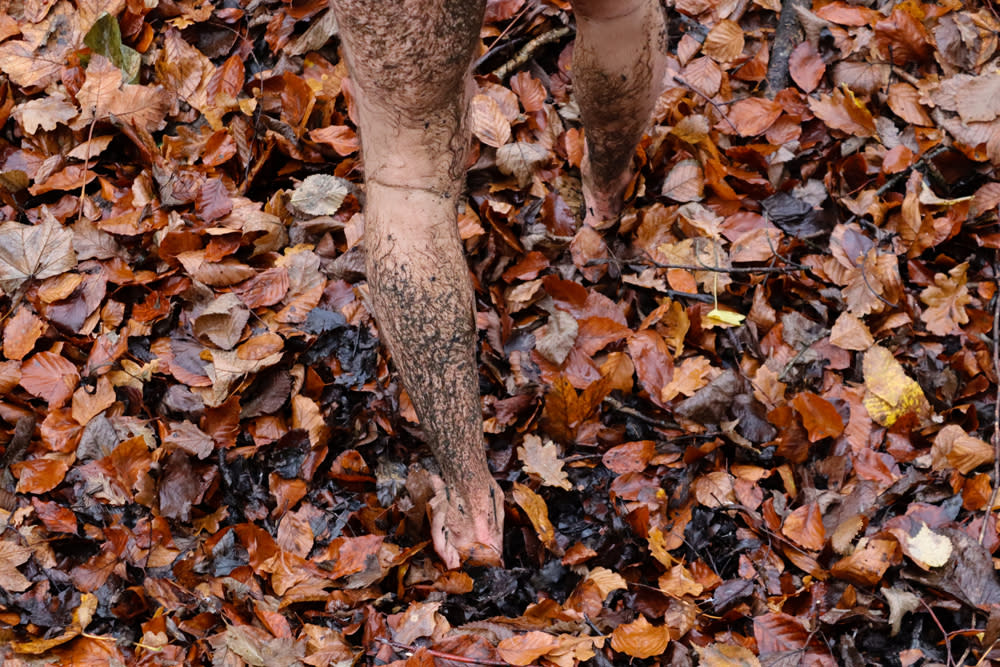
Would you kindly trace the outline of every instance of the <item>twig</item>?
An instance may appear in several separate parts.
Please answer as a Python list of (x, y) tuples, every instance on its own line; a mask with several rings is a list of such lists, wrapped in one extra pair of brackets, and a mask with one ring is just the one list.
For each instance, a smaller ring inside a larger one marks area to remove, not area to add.
[[(510, 663), (503, 661), (486, 660), (461, 656), (424, 647), (425, 652), (433, 657), (465, 664), (480, 665), (485, 665), (491, 667), (513, 667)], [(418, 647), (405, 644), (382, 638), (376, 638), (376, 640), (395, 649), (412, 652), (416, 651)]]
[(806, 7), (809, 3), (805, 0), (782, 0), (778, 24), (775, 33), (766, 77), (767, 85), (767, 97), (773, 99), (777, 92), (787, 87), (789, 79), (789, 61), (790, 55), (798, 39), (799, 27), (798, 7)]
[(673, 80), (677, 83), (687, 88), (704, 99), (715, 108), (715, 109), (731, 128), (739, 135), (739, 131), (728, 117), (726, 113), (719, 104), (703, 92), (679, 76), (674, 76)]
[(629, 407), (609, 396), (604, 398), (602, 402), (610, 406), (615, 410), (634, 417), (649, 424), (663, 428), (677, 428), (677, 424), (673, 424), (647, 416), (639, 411)]
[(928, 612), (939, 629), (942, 633), (945, 644), (947, 657), (946, 662), (946, 667), (950, 667), (955, 664), (953, 660), (950, 637), (933, 611), (922, 598), (918, 598), (920, 602)]
[(884, 304), (894, 309), (899, 308), (899, 303), (893, 303), (889, 301), (877, 292), (874, 289), (869, 282), (864, 266), (865, 263), (863, 259), (858, 268), (866, 286), (869, 291)]
[(529, 41), (508, 61), (493, 71), (492, 74), (496, 76), (502, 81), (512, 72), (526, 63), (531, 57), (537, 49), (546, 44), (557, 41), (570, 34), (573, 30), (568, 26), (563, 26), (549, 31)]
[(701, 265), (669, 264), (660, 263), (650, 260), (649, 264), (657, 268), (670, 269), (678, 269), (694, 271), (705, 271), (719, 273), (733, 273), (740, 274), (763, 273), (774, 273), (787, 274), (796, 271), (808, 270), (808, 266), (796, 265), (785, 267), (762, 266), (748, 267), (718, 267), (705, 264)]
[[(1000, 290), (994, 296), (994, 306), (992, 338), (993, 345), (992, 350), (994, 374), (997, 380), (997, 387), (994, 405), (994, 426), (992, 439), (994, 447), (994, 476), (992, 492), (980, 532), (979, 539), (980, 544), (984, 543), (989, 517), (994, 509), (1000, 489), (1000, 334)], [(998, 268), (998, 254), (995, 250), (993, 265), (994, 277), (1000, 289), (1000, 279), (997, 274)]]
[(911, 165), (902, 171), (898, 172), (888, 179), (876, 192), (876, 197), (881, 197), (887, 192), (891, 190), (900, 182), (908, 178), (911, 172), (939, 155), (949, 149), (946, 145), (940, 144), (925, 153)]

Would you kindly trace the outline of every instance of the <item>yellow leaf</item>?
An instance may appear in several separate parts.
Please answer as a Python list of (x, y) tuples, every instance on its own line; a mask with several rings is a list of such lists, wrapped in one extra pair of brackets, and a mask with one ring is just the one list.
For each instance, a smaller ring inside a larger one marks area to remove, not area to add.
[(555, 530), (548, 516), (547, 506), (543, 498), (528, 487), (518, 483), (513, 484), (513, 496), (518, 505), (524, 510), (535, 529), (541, 542), (551, 551), (557, 555), (562, 555), (562, 550), (557, 543)]
[(744, 315), (731, 311), (724, 311), (714, 307), (706, 316), (707, 323), (708, 327), (717, 326), (724, 327), (740, 326), (745, 319)]
[(888, 427), (895, 423), (900, 417), (911, 412), (923, 417), (929, 413), (930, 408), (926, 398), (918, 383), (906, 375), (902, 365), (895, 359), (890, 351), (878, 346), (874, 346), (866, 352), (863, 363), (863, 373), (866, 391), (863, 402), (872, 419), (883, 426)]

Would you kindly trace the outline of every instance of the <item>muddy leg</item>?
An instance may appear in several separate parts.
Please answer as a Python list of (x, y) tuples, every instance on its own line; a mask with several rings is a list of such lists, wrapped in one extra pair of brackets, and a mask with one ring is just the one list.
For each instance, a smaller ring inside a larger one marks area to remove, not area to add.
[(583, 169), (583, 183), (587, 223), (598, 228), (611, 224), (621, 211), (623, 194), (632, 176), (631, 161), (634, 150), (646, 128), (662, 86), (666, 63), (666, 22), (659, 0), (571, 0), (578, 26), (573, 58), (573, 83), (586, 133), (586, 154)]
[(450, 568), (467, 559), (499, 564), (502, 544), (502, 493), (487, 468), (475, 355), (474, 295), (457, 230), (455, 201), (464, 181), (463, 164), (469, 139), (465, 119), (471, 88), (470, 65), (484, 12), (484, 0), (334, 0), (334, 5), (354, 89), (362, 142), (367, 196), (365, 237), (368, 278), (381, 335), (385, 338), (443, 474), (444, 487), (432, 503), (432, 531), (436, 549)]

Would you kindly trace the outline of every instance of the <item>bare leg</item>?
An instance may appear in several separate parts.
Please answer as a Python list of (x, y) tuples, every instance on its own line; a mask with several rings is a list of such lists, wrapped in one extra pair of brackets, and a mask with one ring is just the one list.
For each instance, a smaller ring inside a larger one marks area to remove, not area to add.
[(577, 24), (577, 34), (573, 58), (573, 83), (586, 132), (586, 154), (583, 169), (583, 184), (587, 223), (598, 228), (613, 223), (621, 210), (623, 193), (632, 177), (630, 166), (633, 153), (646, 128), (662, 86), (666, 63), (666, 22), (659, 0), (571, 0)]
[(363, 149), (367, 192), (365, 237), (368, 278), (381, 335), (386, 340), (442, 472), (445, 484), (432, 503), (432, 533), (437, 551), (451, 568), (466, 559), (499, 564), (502, 544), (502, 495), (486, 464), (475, 352), (474, 295), (457, 230), (455, 201), (464, 181), (464, 159), (469, 139), (465, 119), (471, 88), (470, 65), (484, 10), (484, 0), (335, 0), (334, 6), (354, 87)]

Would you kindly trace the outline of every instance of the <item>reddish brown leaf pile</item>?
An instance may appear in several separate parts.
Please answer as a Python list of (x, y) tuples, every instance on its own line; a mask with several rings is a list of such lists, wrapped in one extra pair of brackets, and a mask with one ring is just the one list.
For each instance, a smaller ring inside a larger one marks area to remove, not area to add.
[[(31, 0), (0, 12), (0, 279), (4, 313), (0, 370), (0, 652), (6, 664), (434, 665), (452, 658), (483, 664), (685, 665), (992, 664), (1000, 655), (1000, 589), (996, 574), (997, 271), (1000, 135), (997, 17), (992, 4), (948, 2), (857, 3), (817, 0), (797, 13), (802, 29), (788, 57), (788, 88), (766, 90), (779, 2), (670, 2), (670, 67), (653, 126), (638, 151), (626, 211), (611, 231), (581, 227), (579, 169), (584, 147), (570, 65), (572, 18), (565, 0), (490, 0), (471, 111), (472, 155), (459, 224), (476, 282), (484, 415), (492, 466), (507, 495), (506, 568), (445, 572), (429, 547), (425, 515), (430, 483), (413, 407), (392, 374), (366, 303), (361, 237), (364, 190), (347, 77), (327, 3)], [(532, 44), (509, 77), (491, 74)]]

